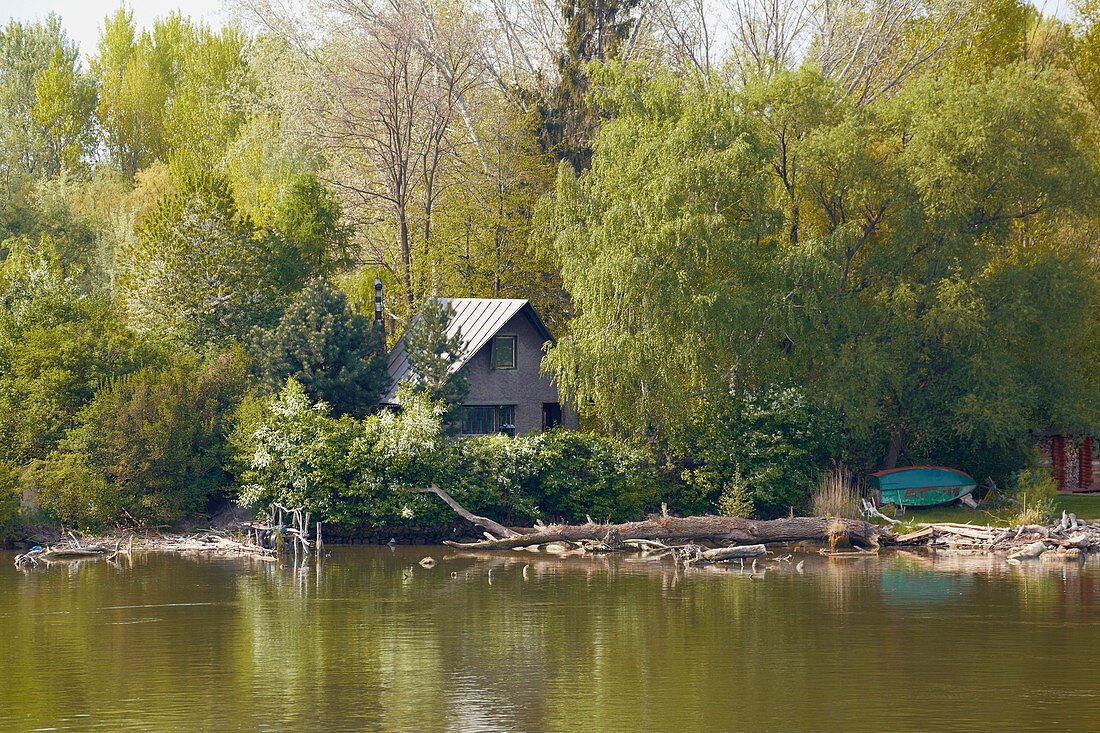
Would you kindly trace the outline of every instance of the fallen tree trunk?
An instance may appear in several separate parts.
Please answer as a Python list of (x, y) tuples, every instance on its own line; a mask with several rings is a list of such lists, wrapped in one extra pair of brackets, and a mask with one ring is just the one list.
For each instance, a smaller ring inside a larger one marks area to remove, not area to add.
[(762, 544), (746, 545), (710, 549), (702, 551), (702, 558), (711, 561), (720, 561), (741, 558), (761, 556), (766, 554), (766, 547)]
[(460, 549), (487, 549), (504, 550), (556, 542), (604, 541), (610, 535), (622, 541), (647, 540), (694, 542), (731, 542), (743, 545), (805, 540), (834, 541), (845, 539), (853, 543), (871, 546), (877, 545), (880, 537), (890, 536), (889, 530), (860, 520), (829, 518), (799, 517), (770, 520), (752, 520), (743, 518), (708, 515), (682, 518), (672, 517), (658, 517), (642, 521), (611, 525), (594, 523), (544, 527), (532, 533), (466, 543), (446, 541), (447, 545)]
[(490, 519), (473, 514), (464, 508), (445, 491), (433, 483), (429, 488), (416, 490), (420, 493), (433, 493), (443, 499), (456, 513), (477, 526), (481, 527), (496, 536), (504, 538), (512, 538), (520, 536), (518, 533)]

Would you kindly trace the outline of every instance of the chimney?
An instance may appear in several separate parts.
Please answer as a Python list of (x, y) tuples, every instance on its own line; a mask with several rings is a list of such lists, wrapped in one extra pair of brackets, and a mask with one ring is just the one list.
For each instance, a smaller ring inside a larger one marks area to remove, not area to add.
[(384, 331), (384, 325), (382, 309), (382, 283), (380, 278), (375, 278), (375, 313), (374, 322), (377, 327), (381, 327)]

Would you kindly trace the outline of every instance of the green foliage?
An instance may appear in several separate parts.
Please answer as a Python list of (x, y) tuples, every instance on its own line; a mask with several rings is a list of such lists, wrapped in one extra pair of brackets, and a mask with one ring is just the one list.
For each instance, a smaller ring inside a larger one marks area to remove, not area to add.
[(415, 490), (438, 482), (469, 510), (506, 522), (527, 522), (540, 517), (583, 523), (586, 513), (601, 520), (623, 521), (638, 518), (655, 506), (659, 493), (655, 475), (643, 454), (616, 439), (563, 431), (512, 438), (499, 435), (444, 441), (443, 406), (421, 394), (402, 392), (400, 413), (387, 411), (359, 422), (347, 416), (332, 418), (324, 404), (312, 404), (295, 380), (290, 380), (280, 395), (269, 402), (263, 415), (256, 415), (233, 439), (248, 465), (240, 498), (245, 504), (262, 506), (275, 499), (285, 505), (303, 505), (326, 520), (349, 525), (434, 522), (451, 518), (451, 511), (434, 497), (417, 494)]
[(46, 456), (76, 422), (77, 414), (90, 401), (103, 380), (131, 372), (154, 357), (154, 352), (118, 321), (110, 306), (99, 298), (84, 295), (54, 267), (41, 260), (37, 266), (11, 274), (0, 299), (4, 308), (0, 309), (0, 431), (3, 456), (19, 463)]
[(673, 509), (692, 514), (706, 513), (725, 500), (728, 510), (731, 501), (742, 511), (754, 511), (765, 516), (775, 516), (808, 508), (810, 495), (829, 461), (841, 448), (841, 420), (836, 411), (810, 398), (798, 389), (787, 387), (736, 396), (720, 393), (710, 396), (706, 407), (667, 449), (673, 471), (677, 471), (684, 487), (672, 501)]
[(441, 401), (447, 406), (448, 414), (453, 416), (470, 390), (464, 371), (454, 369), (454, 364), (463, 358), (465, 349), (460, 327), (450, 327), (455, 312), (450, 303), (433, 297), (428, 299), (407, 330), (404, 336), (410, 371), (405, 383), (413, 392), (426, 394), (430, 399)]
[[(740, 474), (735, 474), (726, 481), (722, 486), (715, 505), (716, 513), (721, 516), (740, 517), (750, 517), (754, 512), (755, 508), (751, 496), (751, 489)], [(704, 489), (710, 489), (706, 485)]]
[[(547, 222), (564, 281), (579, 311), (566, 334), (549, 351), (546, 359), (560, 387), (609, 429), (645, 436), (683, 420), (695, 403), (687, 395), (735, 380), (741, 352), (751, 351), (782, 295), (772, 269), (777, 253), (768, 236), (776, 231), (780, 219), (768, 203), (765, 173), (768, 150), (732, 93), (679, 88), (677, 80), (662, 78), (641, 89), (638, 98), (626, 87), (611, 93), (618, 115), (603, 124), (592, 169), (577, 179), (563, 167)], [(624, 87), (634, 82), (609, 80)]]
[(92, 465), (85, 456), (74, 453), (54, 454), (49, 460), (31, 462), (21, 479), (21, 486), (38, 505), (66, 525), (83, 529), (100, 530), (119, 521), (122, 503), (118, 488), (107, 481), (102, 472)]
[(238, 210), (226, 178), (205, 172), (187, 173), (178, 191), (160, 200), (152, 213), (138, 227), (138, 239), (118, 252), (118, 291), (134, 326), (143, 331), (161, 334), (200, 351), (207, 343), (224, 344), (233, 338), (242, 339), (252, 327), (267, 320), (276, 306), (269, 255), (258, 238), (252, 220)]
[(618, 440), (592, 434), (558, 430), (513, 438), (502, 435), (463, 438), (452, 445), (438, 481), (470, 510), (508, 523), (529, 523), (537, 517), (572, 523), (584, 523), (588, 514), (596, 521), (627, 521), (639, 519), (656, 506), (659, 493), (654, 471), (643, 453)]
[(660, 491), (648, 453), (619, 440), (590, 433), (556, 430), (548, 433), (533, 434), (512, 440), (529, 442), (536, 456), (538, 469), (527, 491), (528, 497), (549, 517), (573, 523), (581, 523), (589, 514), (594, 521), (624, 522), (642, 519), (646, 512), (656, 508)]
[(242, 457), (250, 466), (243, 477), (239, 501), (250, 506), (263, 506), (274, 500), (289, 506), (305, 506), (324, 521), (350, 525), (395, 523), (423, 517), (438, 519), (441, 513), (408, 489), (423, 486), (432, 481), (441, 448), (441, 410), (423, 397), (405, 394), (401, 413), (386, 412), (359, 422), (349, 416), (331, 418), (324, 403), (312, 404), (301, 387), (291, 378), (282, 392), (268, 403), (267, 417), (248, 439), (238, 441), (248, 454)]
[(256, 367), (269, 390), (278, 392), (290, 377), (299, 384), (311, 402), (324, 402), (338, 415), (347, 414), (360, 419), (377, 407), (382, 391), (389, 385), (383, 332), (349, 303), (345, 294), (322, 279), (316, 279), (300, 292), (272, 330), (256, 332)]
[(273, 259), (277, 281), (281, 289), (292, 293), (298, 291), (312, 278), (325, 278), (351, 265), (349, 242), (352, 232), (352, 228), (342, 222), (342, 208), (330, 191), (311, 174), (302, 174), (292, 182), (279, 207), (276, 218)]
[[(843, 412), (846, 431), (868, 466), (905, 457), (932, 462), (963, 442), (979, 455), (1012, 447), (1033, 428), (1059, 423), (1100, 427), (1097, 373), (1088, 367), (1100, 354), (1100, 335), (1093, 314), (1100, 303), (1094, 246), (1066, 222), (1078, 221), (1098, 192), (1089, 125), (1055, 74), (1009, 64), (975, 77), (946, 70), (915, 79), (890, 99), (859, 107), (844, 105), (841, 92), (813, 72), (783, 73), (739, 87), (716, 82), (701, 90), (665, 75), (610, 67), (601, 71), (602, 103), (615, 115), (601, 127), (592, 169), (577, 180), (565, 170), (544, 213), (544, 233), (562, 264), (563, 280), (580, 313), (546, 359), (560, 386), (606, 427), (642, 438), (673, 436), (697, 420), (706, 405), (692, 395), (786, 381), (826, 397)], [(1049, 368), (1049, 354), (1074, 354), (1058, 369)]]
[(1058, 488), (1057, 484), (1048, 467), (1041, 462), (1037, 452), (1032, 451), (1026, 467), (1013, 473), (1006, 486), (1006, 494), (1017, 514), (1013, 519), (1017, 524), (1047, 524), (1054, 519)]
[(17, 479), (18, 474), (14, 465), (9, 462), (0, 461), (0, 542), (7, 540), (15, 530), (19, 518), (21, 503), (21, 488)]
[(219, 34), (176, 13), (155, 21), (152, 31), (137, 32), (132, 12), (121, 7), (106, 19), (92, 68), (100, 86), (98, 113), (111, 161), (130, 178), (156, 161), (177, 163), (185, 168), (213, 168), (248, 115), (237, 100), (250, 85), (245, 53), (246, 37), (234, 28), (224, 28)]
[(630, 15), (639, 6), (639, 0), (559, 0), (557, 4), (565, 21), (565, 34), (562, 51), (557, 61), (558, 81), (549, 91), (523, 90), (521, 94), (536, 110), (539, 141), (545, 151), (561, 161), (566, 161), (577, 171), (586, 170), (590, 165), (593, 152), (593, 142), (601, 121), (600, 109), (590, 97), (589, 64), (617, 59), (621, 45), (628, 39), (638, 21)]
[(134, 519), (154, 523), (172, 522), (187, 514), (204, 510), (212, 499), (222, 499), (233, 478), (227, 471), (230, 449), (227, 439), (237, 407), (248, 385), (249, 359), (239, 350), (222, 353), (202, 363), (193, 358), (181, 357), (163, 368), (148, 367), (127, 376), (108, 381), (79, 416), (79, 424), (62, 443), (60, 461), (76, 461), (76, 455), (108, 482), (120, 509), (125, 509)]
[(63, 171), (82, 167), (94, 152), (96, 145), (94, 114), (96, 95), (94, 81), (81, 70), (78, 49), (66, 36), (57, 15), (51, 13), (43, 22), (25, 23), (12, 19), (0, 32), (0, 168), (5, 176), (22, 175), (34, 179), (54, 178)]

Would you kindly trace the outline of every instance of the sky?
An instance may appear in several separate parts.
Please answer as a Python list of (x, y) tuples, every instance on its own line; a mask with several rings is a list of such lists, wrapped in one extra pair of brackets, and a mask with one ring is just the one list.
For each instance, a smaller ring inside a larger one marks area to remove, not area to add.
[(37, 20), (45, 18), (51, 12), (58, 13), (69, 37), (78, 42), (81, 52), (85, 58), (95, 54), (96, 45), (106, 17), (123, 4), (133, 10), (135, 25), (139, 28), (151, 28), (155, 19), (166, 16), (174, 10), (218, 28), (224, 21), (222, 13), (222, 0), (133, 0), (123, 3), (118, 0), (0, 0), (0, 24), (5, 23), (10, 16), (20, 20)]
[[(117, 0), (0, 0), (0, 25), (9, 17), (24, 20), (42, 19), (52, 11), (60, 15), (69, 36), (79, 43), (80, 49), (85, 58), (94, 54), (105, 16), (117, 9), (121, 3)], [(222, 0), (133, 0), (124, 3), (133, 10), (135, 23), (139, 28), (150, 27), (156, 18), (165, 16), (175, 9), (194, 19), (200, 19), (215, 27), (220, 26), (226, 19), (222, 9)], [(1045, 14), (1068, 20), (1070, 14), (1066, 0), (1031, 0)]]

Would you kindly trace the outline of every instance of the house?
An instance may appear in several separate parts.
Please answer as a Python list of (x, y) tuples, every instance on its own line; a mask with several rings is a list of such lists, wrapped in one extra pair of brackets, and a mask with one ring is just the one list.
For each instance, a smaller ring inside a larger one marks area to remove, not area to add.
[[(465, 366), (469, 387), (461, 433), (468, 435), (498, 433), (521, 435), (558, 426), (576, 430), (578, 418), (574, 411), (563, 409), (556, 385), (540, 372), (544, 344), (554, 339), (528, 299), (440, 298), (455, 310), (448, 328), (449, 337), (459, 331), (465, 346), (464, 355), (450, 367), (454, 373)], [(397, 388), (410, 371), (403, 335), (388, 355), (389, 388), (381, 399), (383, 405), (397, 405)]]

